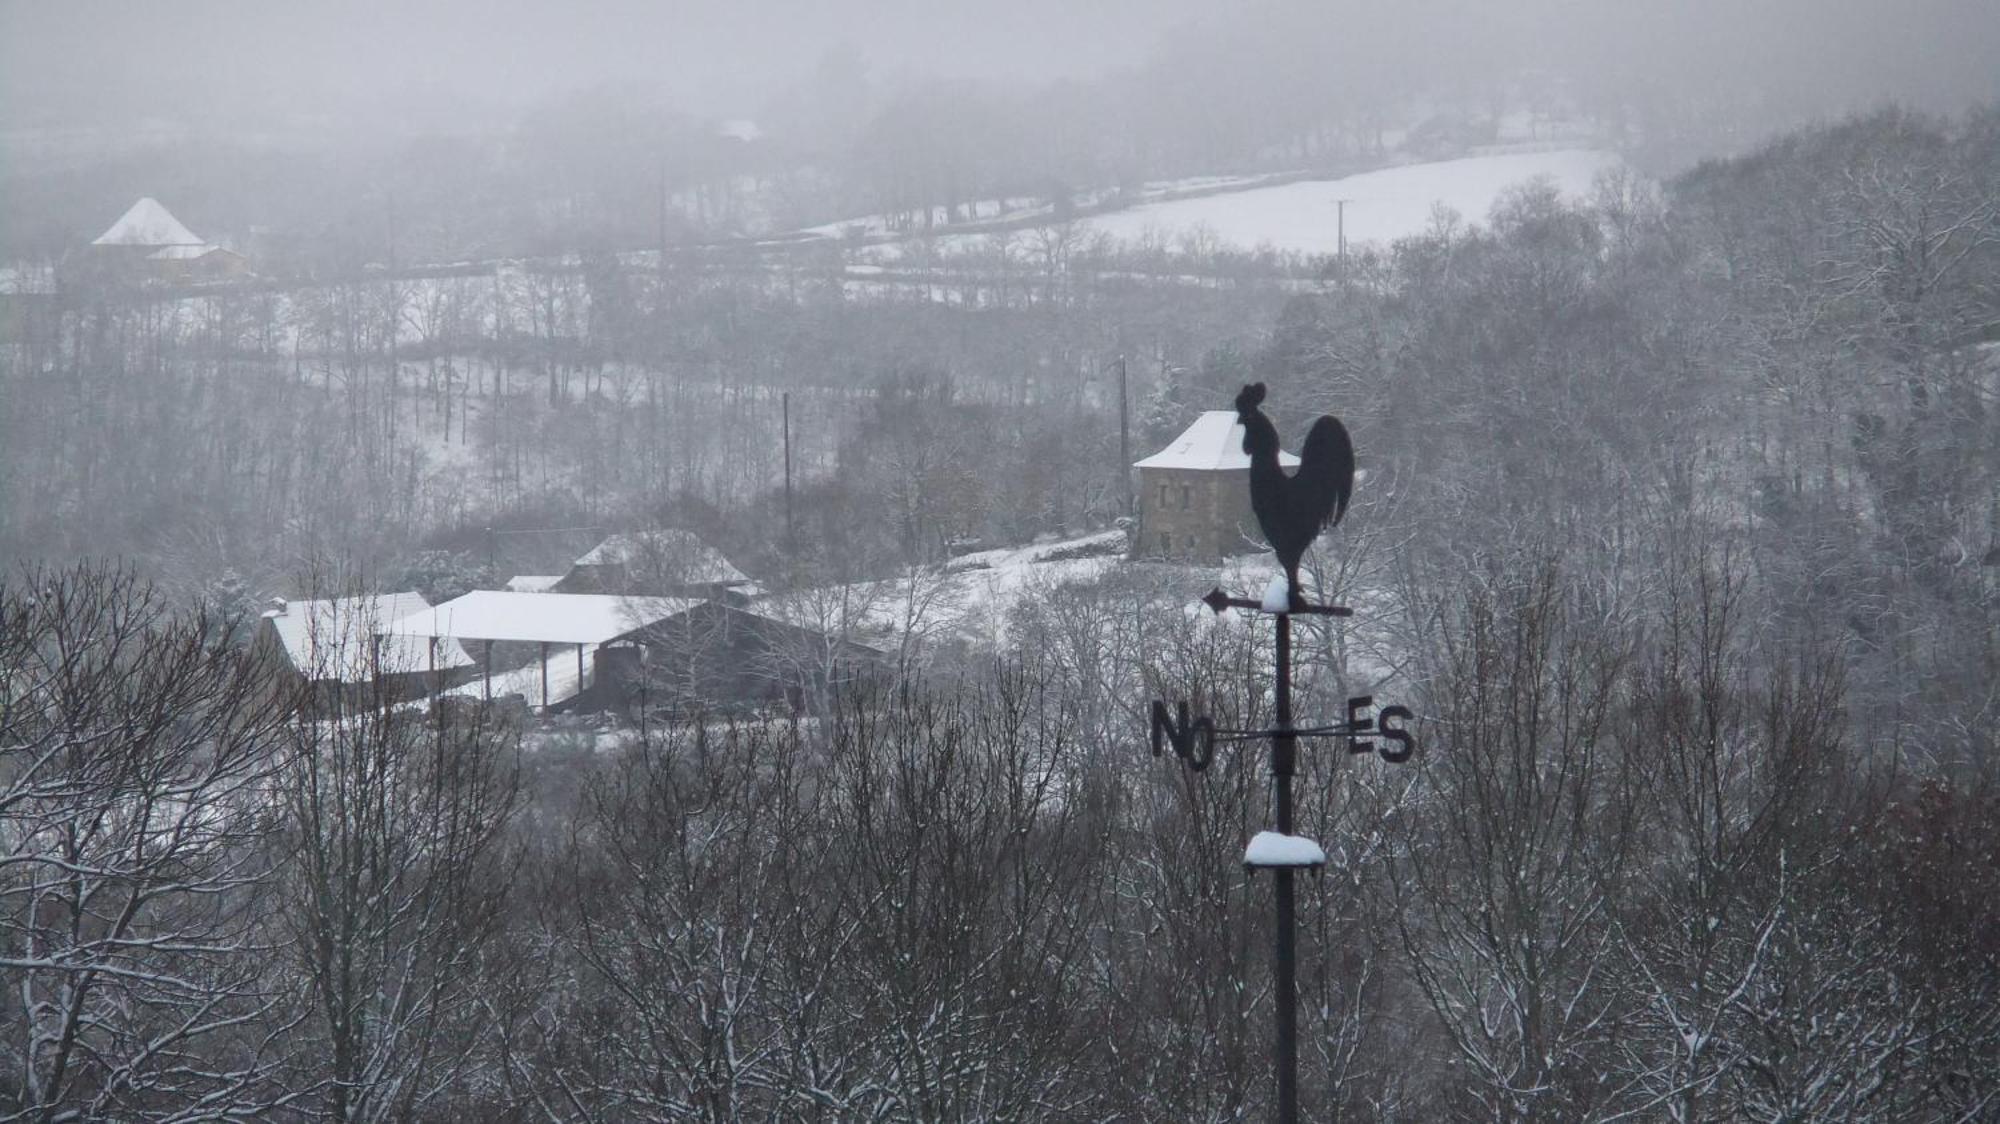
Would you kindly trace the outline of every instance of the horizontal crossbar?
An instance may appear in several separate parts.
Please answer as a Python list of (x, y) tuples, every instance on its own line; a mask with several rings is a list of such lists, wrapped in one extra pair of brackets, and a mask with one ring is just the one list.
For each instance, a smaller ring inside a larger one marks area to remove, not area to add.
[[(1235, 608), (1267, 613), (1261, 601), (1229, 596), (1218, 587), (1203, 597), (1202, 601), (1218, 614), (1228, 608)], [(1352, 617), (1354, 609), (1343, 606), (1308, 604), (1271, 615), (1319, 615), (1335, 617)]]

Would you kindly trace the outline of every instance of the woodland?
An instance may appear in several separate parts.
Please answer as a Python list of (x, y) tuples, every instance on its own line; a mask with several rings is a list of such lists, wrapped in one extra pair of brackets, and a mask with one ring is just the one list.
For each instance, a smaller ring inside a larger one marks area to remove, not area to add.
[[(1580, 201), (1529, 183), (1480, 216), (1440, 213), (1424, 235), (1311, 262), (1186, 242), (1113, 248), (1062, 216), (988, 244), (989, 265), (857, 293), (833, 265), (801, 257), (750, 268), (723, 249), (643, 259), (581, 251), (480, 276), (353, 272), (217, 293), (119, 294), (9, 320), (0, 362), (0, 882), (0, 1120), (1246, 1120), (1269, 1114), (1269, 880), (1245, 874), (1241, 846), (1268, 818), (1260, 756), (1227, 751), (1200, 777), (1146, 751), (1143, 701), (1181, 697), (1239, 727), (1269, 716), (1269, 626), (1191, 611), (1214, 568), (1136, 563), (1019, 599), (999, 648), (957, 642), (904, 653), (890, 682), (816, 698), (795, 714), (664, 712), (643, 730), (521, 720), (491, 708), (363, 709), (339, 722), (299, 721), (243, 642), (265, 597), (329, 569), (440, 597), (548, 566), (574, 545), (514, 531), (656, 523), (694, 528), (775, 591), (918, 579), (961, 550), (1121, 526), (1130, 485), (1119, 442), (1122, 376), (1135, 460), (1254, 380), (1287, 436), (1324, 411), (1346, 420), (1363, 468), (1346, 521), (1307, 557), (1315, 595), (1359, 607), (1355, 620), (1300, 625), (1297, 707), (1331, 716), (1351, 694), (1396, 692), (1424, 748), (1402, 767), (1329, 749), (1306, 753), (1298, 824), (1330, 857), (1301, 890), (1302, 1090), (1312, 1120), (1983, 1121), (2000, 1112), (2000, 110), (1940, 118), (1892, 109), (1798, 130), (1659, 182), (1621, 172)], [(787, 506), (781, 416), (789, 411), (796, 480)]]

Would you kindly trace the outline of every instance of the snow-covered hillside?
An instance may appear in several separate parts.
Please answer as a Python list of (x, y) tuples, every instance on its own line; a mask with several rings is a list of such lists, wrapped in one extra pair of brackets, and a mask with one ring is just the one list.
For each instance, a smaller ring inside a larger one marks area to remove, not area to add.
[(1597, 175), (1622, 164), (1616, 154), (1584, 148), (1555, 151), (1490, 155), (1385, 169), (1332, 180), (1306, 181), (1151, 204), (1092, 218), (1091, 227), (1118, 240), (1138, 241), (1157, 231), (1171, 239), (1204, 226), (1224, 243), (1246, 249), (1264, 245), (1295, 252), (1329, 254), (1337, 252), (1340, 220), (1337, 200), (1348, 200), (1344, 218), (1349, 248), (1364, 242), (1387, 242), (1424, 231), (1438, 205), (1449, 207), (1471, 221), (1483, 221), (1495, 200), (1508, 188), (1537, 177), (1549, 177), (1566, 196), (1586, 195)]

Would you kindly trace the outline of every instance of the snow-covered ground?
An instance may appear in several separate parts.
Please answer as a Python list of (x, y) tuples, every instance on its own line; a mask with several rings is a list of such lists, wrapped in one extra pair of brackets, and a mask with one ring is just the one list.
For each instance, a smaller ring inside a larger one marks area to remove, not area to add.
[[(570, 699), (587, 686), (586, 673), (580, 675), (578, 651), (575, 646), (563, 645), (544, 661), (536, 661), (522, 667), (491, 674), (490, 696), (497, 699), (510, 695), (520, 695), (531, 707), (540, 708), (543, 704), (543, 676), (546, 669), (548, 705), (555, 706)], [(471, 698), (484, 698), (488, 691), (488, 683), (483, 675), (444, 691), (448, 695)], [(583, 645), (582, 664), (587, 670), (595, 659), (596, 644)]]
[[(1616, 154), (1591, 148), (1520, 145), (1458, 159), (1410, 164), (1334, 179), (1269, 182), (1283, 177), (1207, 177), (1147, 185), (1138, 203), (1124, 210), (1098, 211), (1094, 208), (1110, 199), (1108, 191), (1079, 202), (1088, 213), (1070, 247), (1079, 249), (1098, 235), (1130, 246), (1153, 242), (1173, 250), (1187, 249), (1197, 240), (1245, 250), (1267, 247), (1291, 253), (1332, 254), (1338, 251), (1341, 222), (1337, 200), (1346, 199), (1345, 229), (1350, 249), (1365, 243), (1383, 244), (1427, 230), (1439, 206), (1455, 211), (1466, 221), (1483, 223), (1496, 200), (1509, 188), (1544, 176), (1566, 195), (1580, 199), (1590, 191), (1597, 176), (1624, 163)], [(1041, 261), (1035, 230), (1018, 227), (1048, 218), (1049, 207), (1009, 205), (972, 223), (922, 231), (891, 232), (876, 217), (830, 224), (797, 233), (811, 237), (836, 238), (844, 232), (862, 242), (847, 249), (846, 276), (849, 284), (890, 288), (905, 296), (909, 277), (880, 277), (884, 270), (906, 271), (948, 264), (956, 273), (975, 265), (991, 267), (1002, 253), (1030, 271)], [(953, 302), (964, 296), (950, 284), (931, 284), (925, 300)]]
[[(943, 569), (925, 568), (899, 578), (774, 596), (758, 603), (758, 608), (780, 620), (842, 634), (885, 651), (947, 639), (1003, 649), (1008, 643), (1008, 620), (1023, 602), (1046, 597), (1064, 586), (1095, 582), (1128, 567), (1162, 570), (1185, 596), (1183, 611), (1196, 620), (1224, 628), (1243, 627), (1249, 616), (1233, 609), (1218, 617), (1199, 599), (1217, 584), (1238, 596), (1258, 596), (1279, 572), (1272, 554), (1260, 551), (1225, 559), (1212, 566), (1125, 559), (1123, 530), (1114, 530), (1064, 540), (984, 551), (954, 558)], [(1357, 638), (1353, 657), (1364, 676), (1388, 677), (1392, 669), (1366, 650), (1373, 638)], [(1378, 612), (1375, 598), (1361, 598), (1371, 615)]]
[(1016, 567), (1029, 563), (1107, 555), (1122, 555), (1126, 548), (1126, 532), (1114, 529), (1079, 538), (1041, 542), (1022, 547), (1007, 547), (964, 554), (950, 560), (946, 565), (947, 571), (955, 572)]
[[(1019, 557), (1009, 563), (958, 570), (918, 569), (900, 578), (784, 594), (756, 603), (755, 608), (782, 621), (842, 634), (845, 638), (889, 653), (949, 637), (978, 645), (1005, 646), (1007, 618), (1022, 599), (1070, 584), (1093, 581), (1123, 563), (1122, 556), (1101, 554), (1087, 557)], [(1073, 541), (1021, 549), (1022, 554), (1077, 545)]]
[(1623, 163), (1616, 154), (1591, 149), (1566, 149), (1543, 152), (1518, 152), (1402, 166), (1331, 180), (1306, 181), (1144, 205), (1089, 220), (1093, 229), (1123, 241), (1137, 242), (1158, 234), (1171, 240), (1204, 227), (1223, 243), (1245, 249), (1264, 245), (1295, 252), (1330, 254), (1337, 252), (1340, 220), (1337, 200), (1346, 199), (1345, 228), (1350, 248), (1364, 242), (1384, 243), (1425, 231), (1430, 225), (1435, 207), (1446, 206), (1470, 221), (1482, 221), (1505, 189), (1538, 177), (1548, 177), (1566, 196), (1581, 197), (1588, 193), (1596, 176)]
[[(891, 229), (881, 215), (863, 216), (804, 228), (796, 233), (826, 239), (884, 239), (933, 237), (960, 237), (978, 233), (978, 228), (1052, 217), (1055, 207), (1048, 200), (1029, 197), (984, 200), (973, 203), (961, 222), (932, 229)], [(1267, 175), (1208, 175), (1145, 183), (1136, 190), (1137, 201), (1144, 203), (1165, 201), (1186, 195), (1247, 186), (1273, 178)], [(1119, 193), (1116, 188), (1102, 187), (1074, 192), (1070, 201), (1075, 207), (1087, 209), (1103, 205)]]

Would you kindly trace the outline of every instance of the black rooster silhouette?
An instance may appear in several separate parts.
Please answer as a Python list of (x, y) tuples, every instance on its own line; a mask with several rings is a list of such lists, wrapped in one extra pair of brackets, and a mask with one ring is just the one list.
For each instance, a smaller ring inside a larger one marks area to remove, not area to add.
[(1259, 408), (1267, 392), (1263, 383), (1246, 385), (1234, 400), (1240, 424), (1245, 428), (1242, 450), (1250, 456), (1251, 505), (1264, 534), (1285, 571), (1291, 606), (1296, 610), (1304, 605), (1297, 572), (1303, 555), (1322, 530), (1341, 521), (1351, 495), (1355, 467), (1354, 452), (1348, 432), (1337, 418), (1323, 415), (1314, 422), (1305, 441), (1296, 473), (1288, 477), (1279, 463), (1280, 442), (1275, 427)]

